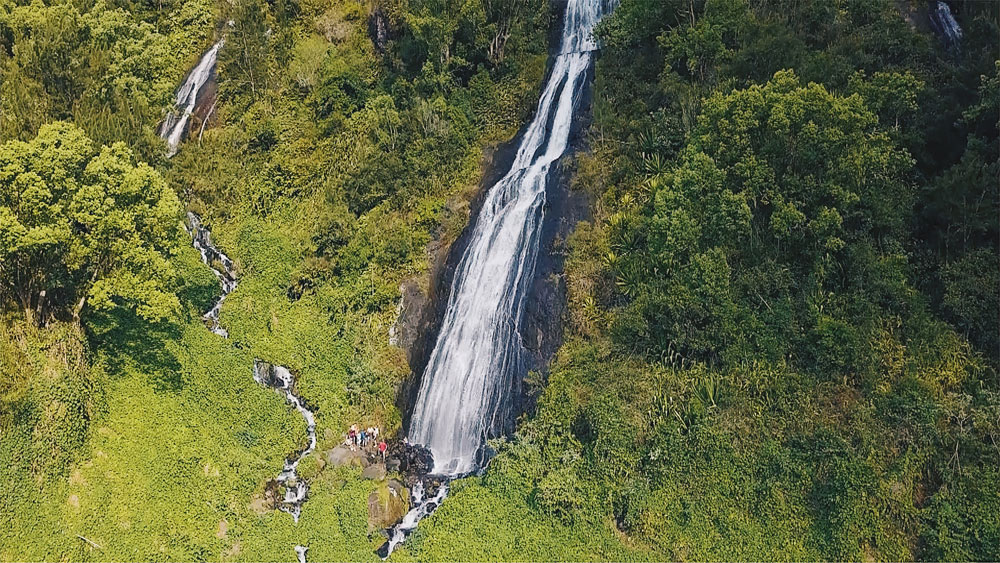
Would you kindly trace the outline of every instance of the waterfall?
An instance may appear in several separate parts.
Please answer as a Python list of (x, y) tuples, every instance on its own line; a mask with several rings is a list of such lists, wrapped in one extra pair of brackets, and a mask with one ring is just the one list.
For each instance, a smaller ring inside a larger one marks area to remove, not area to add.
[(429, 515), (442, 503), (448, 492), (448, 480), (479, 469), (485, 440), (501, 431), (509, 411), (507, 401), (515, 376), (523, 375), (525, 352), (519, 337), (527, 291), (532, 281), (541, 236), (547, 180), (553, 164), (568, 150), (572, 122), (587, 80), (596, 44), (592, 32), (597, 22), (618, 0), (567, 0), (561, 40), (534, 117), (524, 133), (509, 172), (488, 190), (465, 253), (458, 264), (440, 331), (421, 382), (409, 427), (409, 441), (427, 447), (434, 456), (434, 473), (445, 478), (435, 495), (424, 498), (424, 485), (419, 480), (411, 490), (413, 507), (389, 533), (389, 540), (376, 552), (384, 559)]
[(159, 136), (166, 140), (168, 149), (167, 157), (175, 155), (188, 126), (188, 122), (196, 106), (199, 94), (214, 72), (218, 53), (224, 41), (220, 40), (211, 47), (202, 57), (176, 93), (175, 108), (166, 118), (160, 128)]
[(961, 41), (963, 34), (961, 28), (953, 16), (950, 6), (944, 1), (938, 0), (933, 6), (930, 12), (930, 20), (934, 28), (938, 33), (946, 45), (950, 47), (958, 47)]
[(547, 180), (552, 166), (567, 150), (574, 115), (584, 89), (596, 45), (592, 32), (595, 24), (613, 2), (609, 0), (567, 0), (561, 42), (532, 122), (526, 129), (509, 172), (488, 190), (467, 248), (458, 265), (439, 334), (424, 373), (411, 418), (409, 439), (430, 449), (434, 457), (434, 473), (449, 476), (466, 474), (480, 467), (485, 439), (500, 432), (509, 414), (509, 396), (516, 376), (523, 375), (526, 353), (519, 339), (527, 291), (534, 274), (544, 213)]

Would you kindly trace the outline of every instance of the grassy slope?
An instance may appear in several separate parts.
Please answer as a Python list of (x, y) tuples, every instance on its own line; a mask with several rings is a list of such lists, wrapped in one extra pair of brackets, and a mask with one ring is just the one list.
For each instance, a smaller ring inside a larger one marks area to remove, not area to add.
[[(325, 468), (314, 480), (298, 526), (284, 512), (255, 513), (251, 505), (269, 479), (277, 475), (286, 456), (305, 442), (304, 422), (276, 394), (254, 383), (249, 369), (255, 357), (287, 366), (298, 374), (298, 390), (316, 412), (321, 452), (336, 445), (346, 424), (363, 419), (395, 432), (401, 419), (393, 404), (394, 383), (408, 372), (400, 350), (388, 346), (388, 328), (394, 320), (398, 281), (427, 269), (422, 243), (402, 264), (365, 271), (337, 285), (324, 285), (291, 302), (285, 293), (302, 262), (316, 204), (322, 205), (322, 195), (300, 200), (278, 198), (265, 214), (223, 201), (202, 210), (216, 241), (237, 263), (241, 285), (227, 300), (220, 319), (231, 335), (229, 342), (210, 333), (198, 318), (218, 293), (217, 283), (187, 243), (176, 260), (186, 282), (180, 293), (191, 304), (185, 321), (158, 327), (117, 325), (97, 337), (92, 370), (108, 373), (103, 409), (90, 423), (87, 441), (76, 453), (76, 462), (36, 486), (18, 487), (30, 478), (23, 449), (30, 431), (22, 429), (18, 440), (3, 440), (5, 457), (13, 459), (0, 491), (8, 500), (0, 546), (1, 560), (294, 560), (294, 544), (308, 545), (313, 560), (374, 560), (381, 537), (368, 538), (366, 500), (376, 484), (361, 480), (357, 470)], [(479, 162), (487, 139), (486, 135), (438, 178), (435, 187), (407, 213), (374, 210), (358, 237), (379, 237), (387, 221), (413, 220), (412, 214), (430, 213), (434, 218), (415, 229), (423, 237), (442, 220), (459, 221), (445, 202), (469, 196), (479, 174)], [(243, 181), (239, 154), (232, 154), (224, 134), (221, 141), (189, 146), (176, 160), (181, 176), (220, 186)], [(185, 169), (186, 165), (215, 150), (212, 169)], [(513, 134), (491, 131), (492, 140)], [(530, 72), (540, 76), (539, 58)], [(93, 548), (77, 534), (102, 546)]]
[[(26, 446), (22, 440), (3, 440), (15, 471), (3, 481), (8, 520), (0, 547), (0, 560), (72, 559), (77, 560), (294, 560), (293, 544), (311, 545), (316, 559), (372, 559), (378, 543), (366, 539), (366, 499), (374, 484), (360, 480), (356, 471), (325, 470), (313, 485), (298, 527), (287, 514), (276, 512), (255, 513), (250, 505), (267, 480), (277, 475), (286, 455), (305, 443), (304, 423), (277, 394), (254, 383), (250, 368), (255, 355), (300, 369), (302, 394), (318, 405), (319, 432), (341, 427), (344, 359), (328, 324), (302, 320), (324, 317), (307, 298), (283, 310), (273, 303), (286, 303), (283, 294), (271, 291), (283, 272), (280, 258), (273, 269), (255, 270), (253, 264), (243, 263), (244, 282), (228, 303), (223, 319), (234, 335), (229, 343), (207, 331), (193, 309), (187, 322), (167, 327), (161, 335), (147, 334), (140, 343), (129, 341), (128, 359), (116, 365), (114, 351), (104, 357), (114, 366), (106, 384), (104, 411), (91, 421), (91, 433), (82, 454), (66, 475), (54, 476), (40, 490), (29, 485), (31, 479), (14, 449)], [(260, 257), (285, 257), (280, 228), (246, 227), (242, 232), (249, 246), (259, 245)], [(196, 251), (186, 245), (178, 260), (188, 275), (210, 288), (215, 279), (200, 265)], [(243, 350), (232, 343), (256, 340), (262, 345)], [(101, 545), (101, 549), (90, 548), (77, 534)], [(257, 322), (271, 330), (251, 330)], [(322, 441), (328, 448), (334, 437)], [(326, 392), (311, 394), (313, 387)]]

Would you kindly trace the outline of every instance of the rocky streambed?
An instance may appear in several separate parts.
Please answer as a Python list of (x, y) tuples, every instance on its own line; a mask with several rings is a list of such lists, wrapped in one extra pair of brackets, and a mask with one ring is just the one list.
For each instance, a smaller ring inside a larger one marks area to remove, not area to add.
[[(315, 450), (317, 443), (315, 418), (314, 414), (294, 391), (295, 378), (291, 371), (284, 367), (255, 359), (252, 368), (253, 379), (258, 383), (274, 390), (283, 396), (288, 404), (302, 416), (306, 423), (308, 442), (304, 448), (291, 454), (286, 460), (281, 472), (268, 484), (267, 489), (275, 498), (273, 506), (292, 515), (296, 524), (308, 495), (308, 481), (298, 476), (297, 467), (301, 461)], [(202, 223), (200, 217), (192, 212), (188, 212), (186, 228), (192, 239), (193, 246), (199, 250), (203, 262), (213, 271), (220, 283), (221, 291), (220, 296), (204, 316), (207, 327), (214, 333), (228, 340), (228, 333), (221, 325), (219, 318), (222, 303), (231, 292), (236, 289), (238, 282), (233, 261), (212, 242), (211, 233)], [(294, 546), (298, 560), (304, 563), (307, 546)]]

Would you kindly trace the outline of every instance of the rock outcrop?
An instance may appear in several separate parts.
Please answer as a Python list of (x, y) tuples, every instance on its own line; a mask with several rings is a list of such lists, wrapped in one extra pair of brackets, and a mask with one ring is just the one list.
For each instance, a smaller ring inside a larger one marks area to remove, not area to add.
[(409, 510), (410, 506), (409, 491), (402, 483), (394, 479), (381, 482), (375, 490), (368, 496), (368, 517), (369, 533), (391, 527), (402, 518)]
[(348, 447), (343, 445), (339, 445), (326, 453), (326, 462), (333, 466), (351, 466), (365, 468), (371, 465), (366, 453), (360, 449), (353, 451)]

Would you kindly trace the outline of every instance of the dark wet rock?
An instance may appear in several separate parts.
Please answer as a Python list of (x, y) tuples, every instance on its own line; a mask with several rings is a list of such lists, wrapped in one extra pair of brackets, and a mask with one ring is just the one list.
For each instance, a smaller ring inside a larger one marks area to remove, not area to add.
[(386, 455), (386, 468), (393, 467), (395, 472), (403, 474), (408, 481), (412, 478), (422, 477), (430, 472), (433, 468), (433, 458), (431, 452), (426, 448), (412, 444), (400, 442), (395, 442), (389, 445)]
[(381, 481), (380, 480), (384, 480), (387, 474), (386, 466), (380, 463), (376, 463), (364, 468), (361, 474), (362, 478)]
[(421, 336), (428, 331), (433, 320), (429, 305), (431, 299), (420, 287), (417, 280), (412, 278), (403, 281), (399, 287), (401, 296), (397, 311), (397, 320), (390, 329), (390, 344), (397, 346), (407, 352), (407, 359), (412, 364), (415, 359), (413, 355), (416, 345)]
[(386, 13), (381, 8), (377, 8), (369, 15), (368, 22), (368, 34), (376, 51), (381, 54), (385, 52), (390, 38), (390, 23)]
[(403, 518), (409, 509), (409, 491), (402, 483), (394, 479), (381, 482), (368, 498), (368, 517), (369, 533), (390, 527)]

